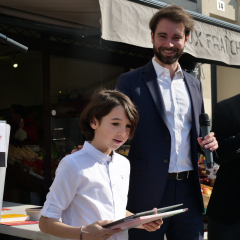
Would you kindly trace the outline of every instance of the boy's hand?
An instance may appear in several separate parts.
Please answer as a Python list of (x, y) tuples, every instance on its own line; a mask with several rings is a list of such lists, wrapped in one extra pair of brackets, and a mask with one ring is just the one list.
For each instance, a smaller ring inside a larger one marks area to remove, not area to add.
[[(121, 231), (121, 229), (115, 229), (113, 230), (105, 228), (102, 228), (102, 226), (108, 224), (112, 222), (113, 221), (107, 220), (103, 221), (98, 221), (91, 224), (83, 227), (83, 231), (85, 231), (82, 233), (83, 239), (88, 240), (105, 240), (112, 236), (113, 235)], [(88, 233), (83, 233), (86, 232)]]

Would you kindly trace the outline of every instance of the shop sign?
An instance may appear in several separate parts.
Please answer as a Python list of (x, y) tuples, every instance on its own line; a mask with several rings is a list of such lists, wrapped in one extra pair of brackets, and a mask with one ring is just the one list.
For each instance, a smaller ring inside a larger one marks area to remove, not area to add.
[(201, 22), (195, 21), (195, 29), (190, 35), (188, 43), (184, 51), (198, 58), (202, 58), (219, 61), (232, 65), (240, 65), (240, 33), (235, 32), (222, 28), (207, 24)]
[[(146, 48), (152, 48), (151, 36), (148, 24), (151, 18), (151, 17), (159, 10), (142, 5), (125, 0), (99, 0), (101, 12), (102, 34), (102, 38), (109, 41), (120, 42)], [(215, 26), (197, 21), (195, 21), (195, 30), (190, 34), (189, 42), (183, 51), (199, 58), (206, 59), (215, 61), (219, 61), (231, 65), (240, 65), (240, 33), (239, 33)]]

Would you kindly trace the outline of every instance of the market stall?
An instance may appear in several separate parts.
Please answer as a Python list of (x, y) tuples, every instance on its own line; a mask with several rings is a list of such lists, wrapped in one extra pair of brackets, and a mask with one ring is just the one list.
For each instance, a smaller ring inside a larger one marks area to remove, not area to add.
[[(1, 224), (0, 225), (0, 236), (1, 240), (6, 240), (8, 239), (8, 235), (27, 239), (38, 240), (60, 240), (63, 238), (59, 238), (45, 234), (41, 232), (38, 226), (38, 224), (33, 224), (9, 226)], [(3, 201), (3, 208), (9, 210), (2, 211), (2, 215), (7, 214), (26, 214), (25, 210), (28, 208), (38, 207), (34, 205), (26, 205)]]

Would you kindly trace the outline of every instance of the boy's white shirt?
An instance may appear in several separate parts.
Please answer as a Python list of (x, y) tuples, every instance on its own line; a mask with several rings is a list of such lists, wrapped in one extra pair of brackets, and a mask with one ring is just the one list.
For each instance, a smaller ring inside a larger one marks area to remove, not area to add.
[[(128, 160), (124, 157), (114, 152), (113, 153), (112, 157), (105, 155), (90, 144), (91, 143), (85, 142), (82, 150), (69, 155), (62, 159), (58, 167), (54, 181), (47, 196), (47, 198), (41, 211), (40, 215), (50, 218), (54, 218), (58, 220), (62, 217), (62, 222), (75, 227), (85, 226), (99, 220), (112, 220), (114, 221), (126, 217), (126, 208), (129, 183), (130, 165)], [(128, 231), (122, 231), (112, 236), (109, 240), (117, 239), (118, 240), (124, 240), (128, 239)]]

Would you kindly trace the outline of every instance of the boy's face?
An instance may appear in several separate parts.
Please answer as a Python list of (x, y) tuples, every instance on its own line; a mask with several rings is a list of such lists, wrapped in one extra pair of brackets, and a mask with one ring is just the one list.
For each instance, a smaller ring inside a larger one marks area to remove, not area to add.
[(91, 143), (93, 146), (102, 152), (107, 155), (111, 154), (112, 150), (114, 150), (118, 149), (121, 145), (125, 143), (129, 137), (131, 128), (131, 124), (127, 116), (123, 107), (122, 106), (118, 106), (114, 108), (113, 108), (110, 113), (102, 118), (101, 123), (95, 118), (94, 119), (92, 123), (90, 124), (91, 126), (95, 131), (94, 137)]

